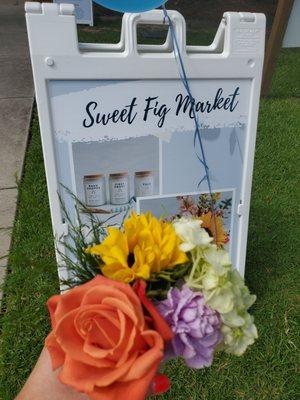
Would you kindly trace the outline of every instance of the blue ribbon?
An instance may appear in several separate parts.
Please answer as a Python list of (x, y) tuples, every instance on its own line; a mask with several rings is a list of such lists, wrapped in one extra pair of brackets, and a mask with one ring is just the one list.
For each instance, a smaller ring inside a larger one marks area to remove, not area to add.
[[(192, 114), (195, 125), (194, 142), (194, 146), (197, 158), (204, 167), (205, 173), (203, 177), (198, 184), (198, 188), (206, 179), (211, 202), (211, 208), (212, 216), (215, 226), (215, 236), (217, 232), (216, 228), (215, 211), (214, 203), (213, 201), (212, 186), (209, 173), (209, 168), (206, 159), (204, 147), (200, 131), (200, 125), (199, 116), (196, 111), (195, 104), (195, 100), (192, 94), (190, 87), (189, 81), (186, 73), (182, 56), (180, 50), (173, 23), (164, 5), (163, 4), (164, 19), (164, 23), (168, 21), (170, 31), (173, 45), (174, 55), (179, 67), (179, 72), (182, 83), (186, 90), (188, 96), (191, 103)], [(200, 150), (200, 154), (198, 153), (197, 148), (198, 143)]]

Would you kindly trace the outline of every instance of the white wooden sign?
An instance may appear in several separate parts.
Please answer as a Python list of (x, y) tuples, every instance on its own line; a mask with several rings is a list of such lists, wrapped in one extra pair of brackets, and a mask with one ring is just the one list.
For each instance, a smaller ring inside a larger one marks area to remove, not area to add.
[[(53, 227), (56, 237), (68, 234), (68, 227), (64, 221), (57, 191), (63, 198), (70, 214), (74, 213), (74, 203), (59, 184), (66, 186), (95, 213), (100, 220), (112, 215), (119, 223), (131, 207), (139, 212), (149, 210), (158, 216), (163, 215), (170, 218), (182, 212), (193, 212), (199, 202), (204, 209), (208, 188), (204, 177), (204, 169), (197, 157), (198, 149), (194, 145), (194, 125), (190, 103), (180, 79), (169, 36), (163, 45), (138, 45), (136, 34), (137, 24), (165, 24), (162, 10), (157, 10), (139, 14), (124, 14), (121, 39), (119, 44), (78, 44), (73, 7), (69, 5), (26, 3), (26, 17), (40, 123)], [(202, 127), (201, 133), (217, 207), (223, 219), (223, 228), (230, 241), (226, 245), (231, 253), (233, 265), (244, 274), (252, 175), (264, 49), (265, 27), (265, 16), (261, 14), (231, 12), (225, 13), (211, 46), (186, 46), (186, 28), (184, 19), (177, 11), (169, 11), (176, 33)], [(60, 277), (64, 276), (60, 258), (58, 257)]]
[(52, 2), (59, 4), (73, 4), (74, 6), (76, 21), (77, 24), (83, 24), (93, 26), (93, 1), (91, 0), (55, 0)]

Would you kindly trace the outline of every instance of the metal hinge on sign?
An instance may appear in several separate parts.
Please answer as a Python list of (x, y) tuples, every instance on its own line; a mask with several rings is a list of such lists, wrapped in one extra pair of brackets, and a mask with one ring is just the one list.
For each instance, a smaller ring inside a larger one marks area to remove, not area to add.
[(255, 14), (248, 12), (239, 12), (240, 17), (240, 21), (243, 22), (255, 22)]
[(244, 212), (244, 205), (241, 203), (240, 203), (237, 208), (237, 214), (240, 216), (242, 216)]

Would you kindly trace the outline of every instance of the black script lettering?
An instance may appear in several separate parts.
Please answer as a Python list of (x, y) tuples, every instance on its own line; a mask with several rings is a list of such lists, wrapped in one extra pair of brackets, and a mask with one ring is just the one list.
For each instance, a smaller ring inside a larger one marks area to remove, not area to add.
[(191, 116), (192, 102), (189, 96), (187, 94), (184, 98), (182, 94), (178, 94), (175, 100), (178, 104), (176, 111), (176, 116), (178, 116), (182, 109), (183, 113), (186, 113), (188, 110), (191, 118), (194, 116), (192, 114)]
[[(151, 110), (154, 115), (159, 117), (159, 119), (157, 124), (160, 129), (163, 125), (167, 114), (170, 110), (170, 108), (167, 108), (166, 104), (159, 105), (159, 104), (158, 100), (157, 102), (158, 96), (154, 97), (149, 97), (145, 99), (146, 103), (146, 108), (145, 106), (143, 120), (147, 121), (149, 113)], [(155, 105), (151, 104), (155, 101)]]
[(233, 112), (237, 106), (239, 102), (238, 100), (235, 102), (237, 95), (238, 97), (240, 93), (239, 92), (239, 87), (237, 87), (234, 92), (234, 93), (228, 96), (231, 97), (232, 95), (232, 100), (230, 106), (230, 111)]
[(224, 98), (222, 97), (221, 96), (223, 92), (223, 89), (221, 88), (219, 88), (217, 92), (214, 100), (213, 107), (214, 111), (216, 109), (221, 109), (223, 106)]
[[(138, 98), (134, 97), (131, 102), (130, 105), (127, 105), (126, 108), (128, 108), (128, 113), (127, 120), (129, 124), (132, 124), (135, 119), (137, 115), (137, 113), (133, 114), (133, 110), (136, 105), (137, 107), (136, 99)], [(125, 120), (123, 121), (124, 123), (126, 119), (125, 117)]]
[(129, 105), (126, 105), (122, 110), (116, 109), (111, 112), (102, 114), (98, 111), (93, 113), (98, 107), (98, 103), (94, 101), (89, 102), (86, 107), (86, 111), (88, 118), (83, 119), (83, 126), (86, 128), (92, 127), (95, 123), (97, 124), (101, 124), (105, 126), (110, 122), (114, 123), (118, 123), (120, 121), (124, 123), (132, 124), (138, 114), (133, 112), (134, 108), (137, 104), (136, 101), (136, 97), (134, 97)]
[(210, 113), (211, 112), (213, 108), (210, 102), (208, 101), (207, 100), (205, 104), (205, 102), (199, 102), (201, 101), (197, 102), (195, 107), (197, 112), (200, 111), (203, 113), (206, 111), (208, 113)]
[(88, 115), (90, 119), (89, 124), (85, 118), (83, 121), (83, 125), (86, 129), (87, 128), (91, 127), (94, 123), (94, 118), (90, 111), (90, 109), (95, 110), (97, 106), (97, 103), (93, 101), (87, 104), (86, 109), (87, 115)]
[(227, 97), (224, 102), (224, 106), (223, 106), (225, 110), (228, 110), (230, 106), (231, 100), (229, 97)]
[(197, 101), (188, 95), (185, 96), (181, 93), (176, 96), (175, 100), (177, 104), (176, 113), (176, 117), (181, 113), (188, 113), (191, 119), (195, 118), (195, 113), (199, 112), (208, 114), (213, 111), (223, 109), (232, 112), (234, 111), (238, 104), (237, 96), (239, 96), (239, 87), (237, 87), (234, 92), (226, 97), (224, 97), (223, 92), (223, 88), (219, 88), (216, 93), (213, 101), (205, 100), (207, 101)]

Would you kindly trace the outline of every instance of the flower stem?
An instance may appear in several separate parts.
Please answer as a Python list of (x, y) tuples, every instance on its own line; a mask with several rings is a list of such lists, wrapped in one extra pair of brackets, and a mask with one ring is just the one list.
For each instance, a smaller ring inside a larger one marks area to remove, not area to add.
[(195, 252), (195, 250), (191, 252), (193, 264), (193, 266), (188, 278), (187, 281), (188, 287), (192, 283), (195, 272), (201, 258), (201, 250), (198, 248), (197, 247)]

